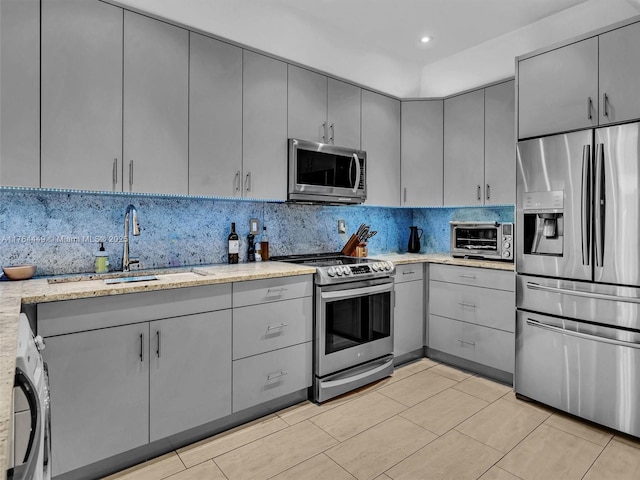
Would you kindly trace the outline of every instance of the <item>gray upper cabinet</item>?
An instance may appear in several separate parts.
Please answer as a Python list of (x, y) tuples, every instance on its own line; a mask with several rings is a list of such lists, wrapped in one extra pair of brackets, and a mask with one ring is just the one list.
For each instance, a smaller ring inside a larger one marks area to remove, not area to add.
[(402, 206), (442, 206), (443, 202), (443, 100), (434, 100), (432, 101), (404, 101), (401, 105), (401, 166)]
[(480, 89), (472, 92), (450, 98), (444, 100), (444, 205), (448, 206), (469, 205), (483, 205), (484, 191), (484, 90)]
[(327, 77), (317, 73), (292, 65), (288, 65), (288, 137), (318, 142), (328, 143), (327, 106)]
[(598, 37), (593, 37), (538, 55), (521, 60), (518, 64), (518, 137), (522, 139), (546, 134), (591, 127), (598, 125)]
[(42, 187), (80, 189), (107, 191), (122, 191), (122, 80), (123, 10), (103, 2), (79, 0), (43, 0), (42, 8)]
[(286, 200), (287, 192), (287, 64), (282, 62), (244, 49), (243, 56), (243, 159), (242, 189), (244, 198), (256, 198), (276, 200)]
[(3, 0), (0, 5), (0, 186), (40, 187), (40, 161), (39, 157), (40, 137), (40, 65), (38, 60), (40, 52), (39, 32), (40, 26), (40, 0)]
[(189, 123), (189, 193), (193, 195), (206, 195), (232, 197), (242, 197), (242, 49), (202, 35), (190, 32)]
[(354, 148), (360, 148), (361, 88), (293, 65), (288, 65), (288, 137)]
[(400, 206), (400, 101), (366, 90), (362, 90), (362, 149), (367, 152), (366, 172), (367, 184), (367, 197), (366, 204), (378, 206)]
[(613, 122), (617, 122), (640, 118), (640, 97), (637, 92), (638, 78), (640, 78), (640, 23), (636, 23), (599, 35), (599, 88), (600, 97), (599, 120), (601, 125)]
[(339, 146), (360, 149), (361, 145), (361, 106), (362, 88), (332, 78), (328, 78), (328, 96), (327, 119), (329, 126), (329, 137), (330, 143)]
[(485, 177), (484, 200), (485, 205), (496, 204), (515, 204), (515, 146), (516, 142), (515, 133), (515, 81), (510, 81), (485, 88), (485, 157), (484, 161)]
[(125, 175), (125, 191), (182, 194), (188, 193), (188, 104), (189, 72), (189, 31), (132, 12), (124, 11), (124, 75), (123, 152)]

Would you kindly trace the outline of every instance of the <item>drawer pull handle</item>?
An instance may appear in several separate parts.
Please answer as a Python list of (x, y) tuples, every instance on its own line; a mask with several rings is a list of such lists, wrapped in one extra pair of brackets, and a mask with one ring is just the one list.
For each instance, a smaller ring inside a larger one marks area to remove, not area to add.
[(403, 272), (403, 275), (412, 275), (416, 273), (413, 271), (409, 271), (411, 272)]
[(144, 360), (144, 337), (142, 333), (141, 333), (139, 337), (140, 341), (140, 352), (139, 357), (141, 362), (145, 361)]
[(280, 371), (278, 372), (267, 375), (267, 381), (270, 381), (275, 379), (280, 378), (288, 374), (287, 373), (286, 371)]
[(462, 274), (458, 276), (461, 278), (472, 279), (476, 279), (476, 276), (474, 275)]
[(475, 342), (472, 342), (466, 341), (462, 339), (458, 339), (458, 340), (461, 344), (465, 344), (473, 346), (475, 346)]
[(289, 289), (283, 287), (281, 288), (268, 288), (266, 296), (282, 296), (284, 292), (285, 292)]
[(267, 327), (267, 331), (269, 331), (283, 328), (289, 325), (286, 323), (281, 323), (279, 324), (274, 325), (270, 325)]
[(459, 306), (460, 305), (463, 307), (476, 308), (476, 305), (474, 304), (463, 302), (459, 302)]

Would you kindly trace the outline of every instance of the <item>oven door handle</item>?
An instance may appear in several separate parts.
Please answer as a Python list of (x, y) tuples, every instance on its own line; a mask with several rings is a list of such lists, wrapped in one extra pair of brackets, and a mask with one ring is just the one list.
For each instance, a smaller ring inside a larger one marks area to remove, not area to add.
[(392, 357), (379, 365), (369, 370), (367, 370), (356, 375), (334, 380), (330, 380), (323, 383), (323, 388), (330, 388), (340, 386), (346, 384), (351, 383), (360, 379), (368, 377), (385, 369), (388, 368), (389, 364), (394, 362)]
[(360, 288), (347, 288), (343, 290), (326, 292), (322, 292), (321, 295), (322, 299), (330, 299), (349, 298), (359, 296), (363, 296), (393, 291), (393, 283), (391, 282), (380, 285), (369, 286)]
[(36, 464), (42, 447), (41, 442), (42, 417), (40, 400), (35, 386), (27, 376), (20, 368), (16, 368), (15, 382), (15, 386), (21, 388), (27, 399), (31, 414), (31, 430), (27, 450), (23, 464), (16, 466), (13, 470), (12, 480), (26, 480), (34, 478), (35, 473), (37, 466)]

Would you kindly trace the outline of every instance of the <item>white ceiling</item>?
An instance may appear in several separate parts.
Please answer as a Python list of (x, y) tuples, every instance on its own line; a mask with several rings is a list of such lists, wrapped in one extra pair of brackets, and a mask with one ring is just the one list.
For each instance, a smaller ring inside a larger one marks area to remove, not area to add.
[[(115, 0), (118, 4), (129, 6), (316, 69), (401, 98), (441, 97), (514, 76), (514, 57), (639, 14), (640, 0)], [(425, 46), (418, 41), (424, 35), (432, 36), (434, 40)]]

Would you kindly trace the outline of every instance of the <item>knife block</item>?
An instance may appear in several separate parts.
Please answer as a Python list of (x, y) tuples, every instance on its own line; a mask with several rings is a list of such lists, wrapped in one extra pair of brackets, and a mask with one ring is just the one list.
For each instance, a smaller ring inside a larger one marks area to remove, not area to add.
[(356, 249), (360, 243), (360, 242), (355, 234), (352, 234), (352, 235), (347, 242), (343, 248), (341, 252), (344, 255), (351, 256), (355, 256), (356, 250)]

